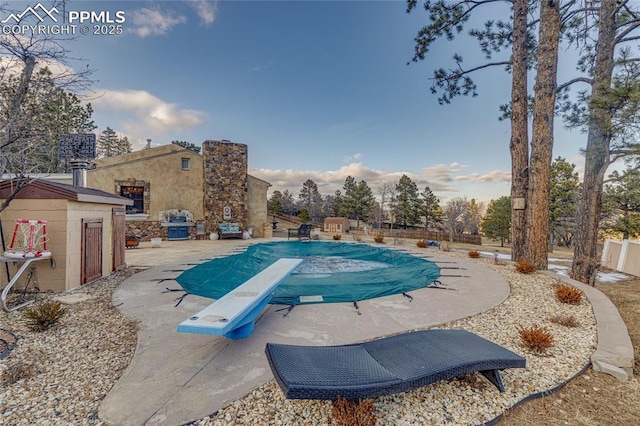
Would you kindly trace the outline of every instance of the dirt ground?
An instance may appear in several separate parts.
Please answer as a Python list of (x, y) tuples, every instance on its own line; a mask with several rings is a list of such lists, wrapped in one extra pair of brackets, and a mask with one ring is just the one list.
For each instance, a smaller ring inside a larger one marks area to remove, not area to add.
[(595, 372), (590, 368), (586, 373), (578, 377), (550, 396), (525, 403), (506, 415), (498, 424), (506, 426), (563, 425), (640, 425), (640, 278), (614, 283), (600, 283), (595, 286), (608, 296), (617, 307), (628, 328), (635, 352), (634, 378), (626, 382), (621, 382), (609, 375)]

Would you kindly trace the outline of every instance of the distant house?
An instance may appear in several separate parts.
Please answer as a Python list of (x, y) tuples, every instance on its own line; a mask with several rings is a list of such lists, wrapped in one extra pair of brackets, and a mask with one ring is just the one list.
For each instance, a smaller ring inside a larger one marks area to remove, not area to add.
[(350, 228), (350, 222), (348, 218), (342, 217), (327, 217), (324, 221), (324, 232), (333, 233), (348, 233)]
[[(48, 241), (47, 248), (55, 262), (55, 268), (52, 268), (49, 261), (33, 262), (37, 272), (37, 286), (42, 291), (65, 291), (108, 275), (112, 272), (125, 266), (124, 246), (125, 230), (125, 208), (132, 204), (130, 199), (95, 189), (42, 180), (35, 180), (20, 191), (1, 215), (5, 246), (9, 246), (17, 219), (46, 220)], [(11, 192), (15, 181), (5, 180), (0, 183), (0, 198), (3, 202)]]

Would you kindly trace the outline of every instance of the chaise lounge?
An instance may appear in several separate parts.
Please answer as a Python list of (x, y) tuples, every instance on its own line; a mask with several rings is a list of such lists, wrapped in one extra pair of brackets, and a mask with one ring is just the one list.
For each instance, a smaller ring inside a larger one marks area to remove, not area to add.
[(504, 388), (498, 371), (507, 368), (526, 368), (526, 359), (486, 339), (464, 330), (427, 330), (406, 333), (359, 344), (336, 346), (297, 346), (267, 343), (266, 354), (274, 376), (286, 397), (290, 399), (312, 399), (335, 400), (341, 397), (348, 399), (368, 398), (407, 391), (433, 383), (470, 373), (480, 372), (502, 392)]
[(288, 231), (288, 239), (291, 237), (296, 237), (299, 239), (310, 239), (310, 235), (313, 225), (311, 224), (302, 224), (297, 228), (289, 228)]

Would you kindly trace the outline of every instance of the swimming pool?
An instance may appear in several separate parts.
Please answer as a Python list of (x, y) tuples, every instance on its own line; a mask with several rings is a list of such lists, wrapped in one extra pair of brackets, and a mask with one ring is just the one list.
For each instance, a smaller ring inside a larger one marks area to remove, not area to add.
[(440, 276), (440, 268), (433, 262), (397, 251), (360, 244), (315, 241), (305, 242), (275, 242), (252, 245), (245, 252), (206, 262), (184, 272), (176, 279), (188, 293), (217, 299), (248, 280), (280, 258), (303, 258), (303, 263), (277, 287), (272, 303), (293, 305), (311, 303), (352, 302), (406, 292), (427, 286)]

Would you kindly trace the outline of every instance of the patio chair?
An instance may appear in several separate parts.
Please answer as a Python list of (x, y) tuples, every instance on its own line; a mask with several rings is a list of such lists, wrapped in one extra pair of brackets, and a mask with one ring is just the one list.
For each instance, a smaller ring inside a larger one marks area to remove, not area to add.
[(297, 228), (289, 228), (288, 231), (288, 239), (291, 237), (296, 237), (299, 239), (309, 239), (312, 237), (310, 236), (313, 225), (309, 223), (310, 224), (302, 224)]
[(504, 388), (498, 371), (507, 368), (525, 368), (526, 359), (479, 336), (464, 330), (425, 330), (405, 333), (358, 344), (335, 346), (297, 346), (268, 343), (265, 351), (274, 376), (286, 397), (290, 399), (312, 399), (335, 400), (341, 397), (348, 399), (368, 398), (407, 391), (433, 383), (470, 373), (480, 372), (502, 392)]
[(205, 223), (199, 222), (200, 223), (196, 223), (196, 239), (204, 239), (206, 238), (206, 234)]

